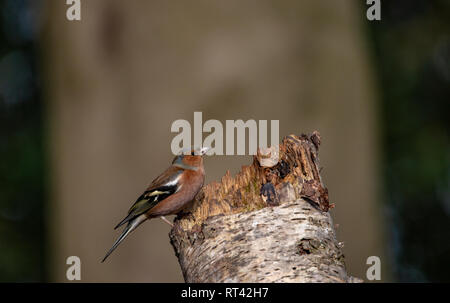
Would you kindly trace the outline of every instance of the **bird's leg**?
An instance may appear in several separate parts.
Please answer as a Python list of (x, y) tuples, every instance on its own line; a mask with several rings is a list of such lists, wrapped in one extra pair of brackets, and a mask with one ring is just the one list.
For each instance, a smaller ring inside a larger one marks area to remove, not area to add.
[(160, 217), (160, 218), (167, 223), (172, 227), (174, 226), (173, 223), (172, 223), (163, 216)]

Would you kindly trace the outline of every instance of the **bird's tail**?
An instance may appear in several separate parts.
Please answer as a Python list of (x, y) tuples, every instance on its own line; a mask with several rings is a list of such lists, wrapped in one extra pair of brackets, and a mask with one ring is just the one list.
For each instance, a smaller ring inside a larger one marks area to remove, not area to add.
[(108, 257), (117, 247), (127, 236), (143, 222), (147, 220), (147, 216), (144, 214), (141, 215), (129, 221), (128, 225), (125, 228), (122, 233), (118, 238), (102, 260), (102, 264)]

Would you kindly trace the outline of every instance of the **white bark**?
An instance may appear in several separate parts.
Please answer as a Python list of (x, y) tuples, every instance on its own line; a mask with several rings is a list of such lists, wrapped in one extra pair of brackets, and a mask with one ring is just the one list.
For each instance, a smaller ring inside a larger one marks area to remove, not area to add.
[(185, 247), (180, 257), (186, 282), (347, 282), (349, 278), (346, 272), (342, 253), (337, 244), (331, 218), (329, 214), (316, 209), (303, 199), (298, 199), (280, 205), (276, 207), (269, 207), (253, 212), (213, 217), (206, 222), (203, 228), (203, 238), (194, 245)]

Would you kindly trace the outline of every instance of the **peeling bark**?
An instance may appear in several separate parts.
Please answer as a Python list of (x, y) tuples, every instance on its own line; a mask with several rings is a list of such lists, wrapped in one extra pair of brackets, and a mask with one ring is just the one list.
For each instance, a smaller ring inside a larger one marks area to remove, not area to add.
[(285, 137), (279, 147), (278, 154), (272, 149), (267, 156), (257, 153), (251, 165), (242, 167), (241, 171), (233, 179), (228, 171), (220, 182), (214, 182), (204, 187), (192, 204), (190, 208), (179, 214), (170, 233), (170, 238), (182, 270), (185, 282), (353, 282), (359, 280), (347, 275), (340, 243), (337, 242), (332, 219), (328, 211), (333, 205), (329, 203), (328, 191), (321, 180), (318, 155), (320, 136), (317, 131), (309, 136), (305, 135), (298, 136), (292, 135)]

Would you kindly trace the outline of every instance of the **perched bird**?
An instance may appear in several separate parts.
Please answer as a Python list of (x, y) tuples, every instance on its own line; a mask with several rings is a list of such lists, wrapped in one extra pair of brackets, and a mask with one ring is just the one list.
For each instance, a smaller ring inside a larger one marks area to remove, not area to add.
[(164, 216), (178, 213), (192, 200), (203, 186), (205, 174), (203, 163), (203, 155), (210, 149), (206, 147), (193, 150), (187, 155), (183, 154), (175, 157), (170, 167), (153, 181), (144, 192), (136, 201), (129, 210), (127, 215), (114, 229), (127, 224), (123, 231), (103, 259), (102, 262), (109, 256), (126, 237), (142, 223), (148, 219), (159, 217), (172, 226), (174, 226)]

